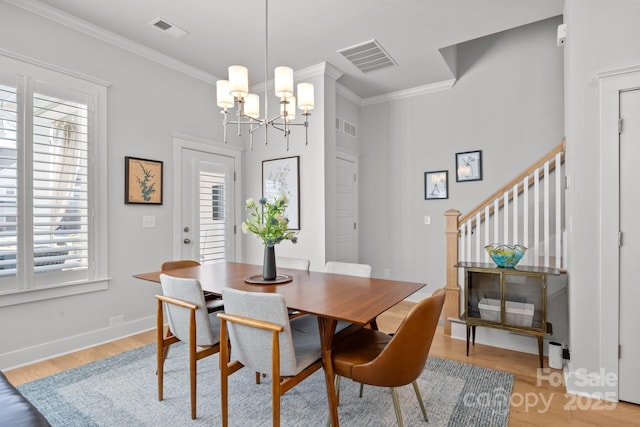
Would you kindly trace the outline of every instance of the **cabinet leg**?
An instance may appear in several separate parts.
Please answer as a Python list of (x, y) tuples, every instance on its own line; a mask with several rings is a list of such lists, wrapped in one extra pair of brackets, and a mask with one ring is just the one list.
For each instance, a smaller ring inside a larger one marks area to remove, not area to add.
[(540, 368), (544, 368), (543, 357), (543, 339), (542, 335), (537, 337), (538, 341), (539, 359), (540, 364)]
[(472, 345), (475, 346), (476, 327), (474, 324), (472, 327), (471, 333), (472, 337)]

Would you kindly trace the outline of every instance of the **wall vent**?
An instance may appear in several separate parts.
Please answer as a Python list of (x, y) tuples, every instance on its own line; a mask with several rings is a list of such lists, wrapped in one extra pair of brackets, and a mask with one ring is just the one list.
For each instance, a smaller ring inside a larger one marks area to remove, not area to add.
[(378, 41), (374, 39), (372, 40), (339, 50), (337, 52), (342, 55), (364, 73), (365, 73), (393, 66), (397, 66), (397, 64), (378, 42)]
[(344, 120), (343, 121), (343, 131), (344, 133), (353, 137), (356, 137), (356, 126), (353, 124)]
[(151, 25), (158, 30), (175, 38), (180, 38), (186, 36), (188, 32), (174, 25), (163, 19), (158, 17), (150, 22), (149, 21), (149, 25)]

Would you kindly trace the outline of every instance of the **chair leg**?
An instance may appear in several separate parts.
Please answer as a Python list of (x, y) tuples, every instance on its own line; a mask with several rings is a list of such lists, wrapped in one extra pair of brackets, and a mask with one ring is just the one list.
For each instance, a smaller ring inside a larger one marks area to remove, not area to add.
[(428, 418), (425, 406), (418, 386), (417, 381), (413, 381), (412, 384), (417, 398), (422, 412), (424, 417), (424, 419), (427, 423), (429, 421)]
[(158, 394), (158, 400), (163, 401), (163, 368), (165, 357), (164, 339), (163, 308), (162, 303), (159, 299), (157, 302), (156, 337), (157, 353), (157, 368), (156, 372), (157, 376)]
[(189, 343), (190, 347), (190, 377), (191, 411), (191, 418), (194, 419), (196, 418), (196, 395), (197, 367), (197, 363), (195, 343), (193, 341)]
[(359, 396), (361, 399), (363, 396), (363, 383), (360, 383)]
[(397, 420), (398, 427), (404, 427), (401, 411), (398, 397), (396, 389), (393, 387), (390, 388), (391, 391), (394, 407), (395, 412)]
[(335, 380), (336, 399), (336, 403), (338, 407), (339, 406), (340, 398), (340, 389), (341, 377), (340, 375), (336, 375)]

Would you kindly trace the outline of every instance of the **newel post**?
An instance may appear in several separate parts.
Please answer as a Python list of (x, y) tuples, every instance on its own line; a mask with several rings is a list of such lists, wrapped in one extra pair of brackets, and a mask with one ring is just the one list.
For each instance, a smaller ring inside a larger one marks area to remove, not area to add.
[(458, 271), (455, 266), (458, 261), (458, 218), (460, 215), (460, 211), (453, 209), (445, 211), (446, 223), (446, 284), (445, 289), (446, 297), (444, 307), (444, 335), (451, 335), (451, 325), (450, 318), (459, 318), (460, 314), (460, 288), (458, 284)]

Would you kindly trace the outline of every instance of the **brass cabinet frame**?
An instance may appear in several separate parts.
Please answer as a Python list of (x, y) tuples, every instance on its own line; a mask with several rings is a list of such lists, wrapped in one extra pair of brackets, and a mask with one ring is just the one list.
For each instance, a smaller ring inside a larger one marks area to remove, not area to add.
[[(515, 268), (499, 268), (493, 264), (469, 262), (456, 264), (456, 267), (464, 269), (465, 282), (464, 287), (464, 311), (460, 318), (466, 325), (466, 351), (468, 357), (470, 338), (473, 345), (475, 345), (475, 331), (477, 326), (490, 327), (533, 336), (537, 337), (540, 367), (543, 368), (543, 337), (553, 333), (552, 324), (547, 321), (547, 275), (560, 275), (559, 269), (527, 266), (519, 266)], [(510, 275), (522, 276), (540, 279), (540, 298), (542, 306), (542, 317), (540, 326), (520, 326), (506, 323), (506, 306), (507, 284), (506, 277)], [(470, 278), (474, 273), (498, 275), (500, 284), (500, 317), (499, 321), (486, 320), (468, 315), (469, 303)]]

